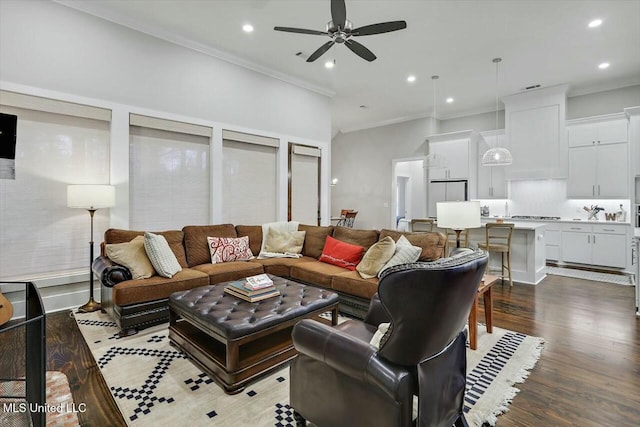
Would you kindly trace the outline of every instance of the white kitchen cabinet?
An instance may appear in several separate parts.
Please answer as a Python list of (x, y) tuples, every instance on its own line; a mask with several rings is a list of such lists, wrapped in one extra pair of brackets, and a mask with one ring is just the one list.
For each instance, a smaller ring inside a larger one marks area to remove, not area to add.
[(513, 163), (505, 168), (505, 178), (510, 180), (549, 179), (567, 179), (567, 137), (565, 129), (566, 95), (568, 85), (560, 85), (551, 87), (528, 91), (508, 96), (503, 98), (505, 106), (505, 126), (507, 145), (513, 157)]
[(567, 197), (572, 198), (628, 198), (629, 177), (628, 172), (628, 143), (604, 144), (596, 144), (587, 146), (577, 146), (569, 149), (569, 177), (567, 183)]
[(562, 262), (584, 264), (607, 267), (626, 268), (627, 239), (625, 226), (607, 225), (596, 225), (567, 223), (562, 225)]
[(491, 166), (493, 167), (482, 166), (482, 158), (484, 153), (489, 149), (497, 146), (504, 147), (506, 141), (504, 130), (498, 131), (482, 132), (478, 144), (478, 199), (507, 199), (507, 182), (505, 178), (505, 166)]
[(429, 143), (429, 154), (434, 153), (446, 159), (446, 168), (434, 168), (429, 170), (429, 180), (469, 179), (469, 149), (470, 139), (466, 138), (446, 141), (432, 142)]
[(559, 223), (546, 222), (546, 239), (545, 243), (546, 249), (546, 259), (556, 261), (560, 260), (561, 252), (560, 254), (561, 242), (561, 229)]
[(568, 147), (574, 147), (589, 146), (599, 144), (612, 144), (628, 141), (628, 123), (625, 118), (600, 121), (602, 118), (597, 118), (595, 122), (587, 122), (568, 126), (567, 130), (568, 138)]

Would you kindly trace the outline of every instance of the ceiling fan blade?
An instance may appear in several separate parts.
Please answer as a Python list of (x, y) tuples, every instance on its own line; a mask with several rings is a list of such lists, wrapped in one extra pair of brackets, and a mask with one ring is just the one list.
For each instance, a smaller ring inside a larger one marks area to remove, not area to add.
[(346, 18), (346, 8), (344, 0), (331, 0), (331, 12), (333, 24), (337, 27), (344, 29)]
[(296, 28), (286, 27), (282, 27), (276, 26), (273, 30), (279, 31), (297, 33), (305, 34), (318, 35), (328, 35), (328, 33), (326, 32), (314, 30)]
[(372, 35), (390, 32), (405, 29), (407, 26), (406, 21), (393, 21), (387, 22), (363, 26), (352, 30), (351, 34), (354, 36), (361, 36)]
[(321, 56), (335, 44), (335, 43), (332, 39), (324, 44), (314, 52), (312, 54), (306, 61), (307, 62), (312, 62), (319, 58)]
[(353, 52), (364, 59), (370, 62), (375, 60), (376, 56), (367, 48), (361, 44), (353, 40), (349, 40), (345, 41), (345, 45)]

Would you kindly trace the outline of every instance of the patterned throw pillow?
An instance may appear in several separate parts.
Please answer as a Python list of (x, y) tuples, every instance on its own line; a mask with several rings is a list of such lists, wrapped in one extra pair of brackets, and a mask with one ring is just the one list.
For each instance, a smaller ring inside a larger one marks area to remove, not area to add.
[(361, 277), (365, 279), (376, 277), (379, 272), (382, 268), (394, 255), (396, 248), (396, 244), (391, 236), (387, 236), (371, 246), (367, 251), (361, 261), (357, 266), (356, 269)]
[(384, 270), (397, 265), (416, 262), (419, 258), (423, 249), (412, 245), (405, 236), (401, 236), (396, 243), (396, 250), (393, 256), (380, 270), (378, 273), (379, 278)]
[(213, 264), (217, 263), (235, 261), (242, 261), (252, 259), (253, 255), (250, 249), (248, 236), (237, 238), (215, 237), (207, 237), (211, 256), (211, 261)]
[(110, 244), (105, 245), (105, 254), (110, 260), (129, 269), (133, 279), (142, 279), (151, 277), (155, 274), (155, 270), (146, 253), (144, 245), (144, 236), (138, 236), (126, 243)]
[(144, 247), (151, 263), (156, 271), (160, 276), (170, 278), (182, 270), (182, 269), (175, 255), (170, 248), (168, 243), (164, 236), (151, 233), (145, 231), (144, 238)]
[(345, 268), (349, 270), (354, 271), (362, 258), (364, 251), (364, 247), (343, 242), (330, 236), (327, 236), (324, 248), (320, 257), (319, 261), (331, 264)]

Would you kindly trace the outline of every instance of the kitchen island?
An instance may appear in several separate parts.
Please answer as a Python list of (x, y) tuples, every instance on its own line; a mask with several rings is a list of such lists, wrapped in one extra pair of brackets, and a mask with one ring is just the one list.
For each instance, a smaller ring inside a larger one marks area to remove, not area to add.
[[(511, 269), (513, 281), (536, 285), (546, 277), (546, 250), (545, 246), (546, 236), (546, 224), (534, 222), (509, 221), (505, 222), (514, 224), (511, 245)], [(482, 218), (482, 228), (470, 229), (469, 236), (469, 247), (477, 247), (477, 244), (486, 240), (485, 224), (489, 222), (496, 222), (496, 218)], [(499, 253), (490, 253), (489, 268), (493, 271), (500, 271), (501, 257)]]

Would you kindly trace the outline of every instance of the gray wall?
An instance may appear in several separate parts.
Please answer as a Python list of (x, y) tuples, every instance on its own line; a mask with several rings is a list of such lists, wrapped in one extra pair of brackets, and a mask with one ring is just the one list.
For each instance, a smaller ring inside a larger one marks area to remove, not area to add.
[[(428, 155), (426, 137), (434, 133), (430, 117), (391, 125), (339, 134), (332, 140), (332, 176), (340, 179), (339, 185), (331, 188), (332, 216), (336, 216), (341, 208), (351, 208), (359, 211), (356, 223), (356, 228), (386, 228), (390, 226), (392, 196), (392, 178), (391, 161), (398, 158)], [(623, 112), (624, 107), (640, 106), (640, 85), (567, 98), (567, 119), (586, 117)], [(495, 129), (495, 112), (479, 114), (439, 121), (437, 133), (444, 133), (467, 130), (485, 131)], [(499, 128), (504, 128), (504, 110), (499, 110)]]
[(567, 120), (622, 112), (624, 108), (629, 107), (640, 106), (640, 85), (636, 85), (617, 89), (567, 98), (566, 113)]
[(426, 136), (431, 134), (431, 118), (424, 118), (391, 125), (346, 133), (338, 133), (332, 142), (332, 176), (339, 179), (338, 185), (331, 187), (332, 216), (338, 216), (340, 209), (353, 209), (359, 211), (354, 227), (364, 229), (378, 229), (391, 227), (392, 197), (392, 159), (406, 158), (427, 155)]

